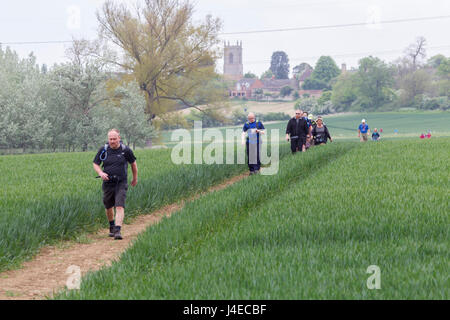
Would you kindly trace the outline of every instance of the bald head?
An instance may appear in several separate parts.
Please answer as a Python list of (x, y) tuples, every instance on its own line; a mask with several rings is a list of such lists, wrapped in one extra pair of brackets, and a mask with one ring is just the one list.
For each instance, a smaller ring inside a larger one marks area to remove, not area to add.
[(108, 139), (109, 145), (112, 149), (116, 149), (119, 148), (120, 144), (120, 134), (119, 130), (115, 129), (111, 129), (108, 133)]
[(251, 111), (248, 115), (248, 119), (250, 123), (254, 122), (255, 120), (255, 114), (252, 112)]

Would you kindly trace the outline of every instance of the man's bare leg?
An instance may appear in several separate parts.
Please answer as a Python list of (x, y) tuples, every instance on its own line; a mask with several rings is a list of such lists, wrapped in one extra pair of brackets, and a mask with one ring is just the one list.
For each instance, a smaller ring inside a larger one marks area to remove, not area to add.
[(114, 208), (109, 208), (111, 209), (106, 209), (106, 214), (109, 222), (114, 221)]
[(114, 239), (117, 240), (122, 240), (122, 238), (121, 233), (120, 233), (124, 218), (124, 208), (122, 207), (116, 207), (116, 223)]
[(123, 224), (124, 216), (124, 208), (122, 207), (116, 207), (116, 211), (115, 224), (116, 226), (120, 226), (120, 228)]

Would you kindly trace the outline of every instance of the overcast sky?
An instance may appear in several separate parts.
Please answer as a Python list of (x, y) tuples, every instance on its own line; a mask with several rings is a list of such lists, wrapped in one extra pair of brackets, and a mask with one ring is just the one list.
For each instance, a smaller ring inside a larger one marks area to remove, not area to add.
[[(221, 18), (223, 25), (222, 33), (235, 33), (220, 35), (221, 39), (232, 42), (243, 41), (243, 50), (244, 72), (250, 71), (259, 75), (269, 68), (271, 55), (275, 51), (285, 51), (289, 56), (291, 68), (302, 62), (307, 62), (314, 66), (320, 55), (331, 55), (339, 66), (345, 62), (349, 68), (356, 67), (360, 58), (371, 54), (389, 62), (402, 55), (405, 48), (419, 36), (424, 36), (427, 41), (427, 58), (439, 52), (450, 57), (450, 18), (446, 18), (396, 23), (376, 23), (385, 21), (450, 16), (450, 0), (268, 0), (195, 0), (195, 20), (202, 20), (208, 14)], [(11, 42), (52, 41), (70, 40), (73, 36), (94, 39), (97, 35), (97, 22), (95, 14), (104, 0), (16, 0), (2, 2), (0, 13), (0, 40), (4, 49), (8, 45), (23, 57), (33, 51), (40, 63), (51, 64), (64, 61), (64, 51), (68, 44), (6, 44)], [(260, 32), (244, 34), (235, 34), (239, 32), (257, 31), (363, 23), (367, 25), (342, 27), (322, 28), (276, 32)], [(221, 73), (223, 69), (220, 61), (218, 69)]]

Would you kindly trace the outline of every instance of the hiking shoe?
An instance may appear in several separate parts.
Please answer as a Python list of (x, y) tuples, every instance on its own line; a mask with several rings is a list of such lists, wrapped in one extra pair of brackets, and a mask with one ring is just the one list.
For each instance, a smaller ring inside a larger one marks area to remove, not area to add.
[(109, 237), (114, 237), (115, 233), (115, 226), (110, 226)]
[(121, 235), (120, 231), (116, 230), (114, 234), (114, 240), (121, 240), (123, 239)]

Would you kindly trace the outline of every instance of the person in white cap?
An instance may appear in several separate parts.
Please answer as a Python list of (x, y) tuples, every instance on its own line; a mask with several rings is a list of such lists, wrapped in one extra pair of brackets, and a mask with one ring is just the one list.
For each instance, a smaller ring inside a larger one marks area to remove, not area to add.
[(361, 142), (365, 142), (368, 141), (368, 136), (370, 129), (368, 125), (366, 124), (366, 120), (364, 119), (362, 119), (361, 123), (358, 128), (358, 137), (359, 137)]

